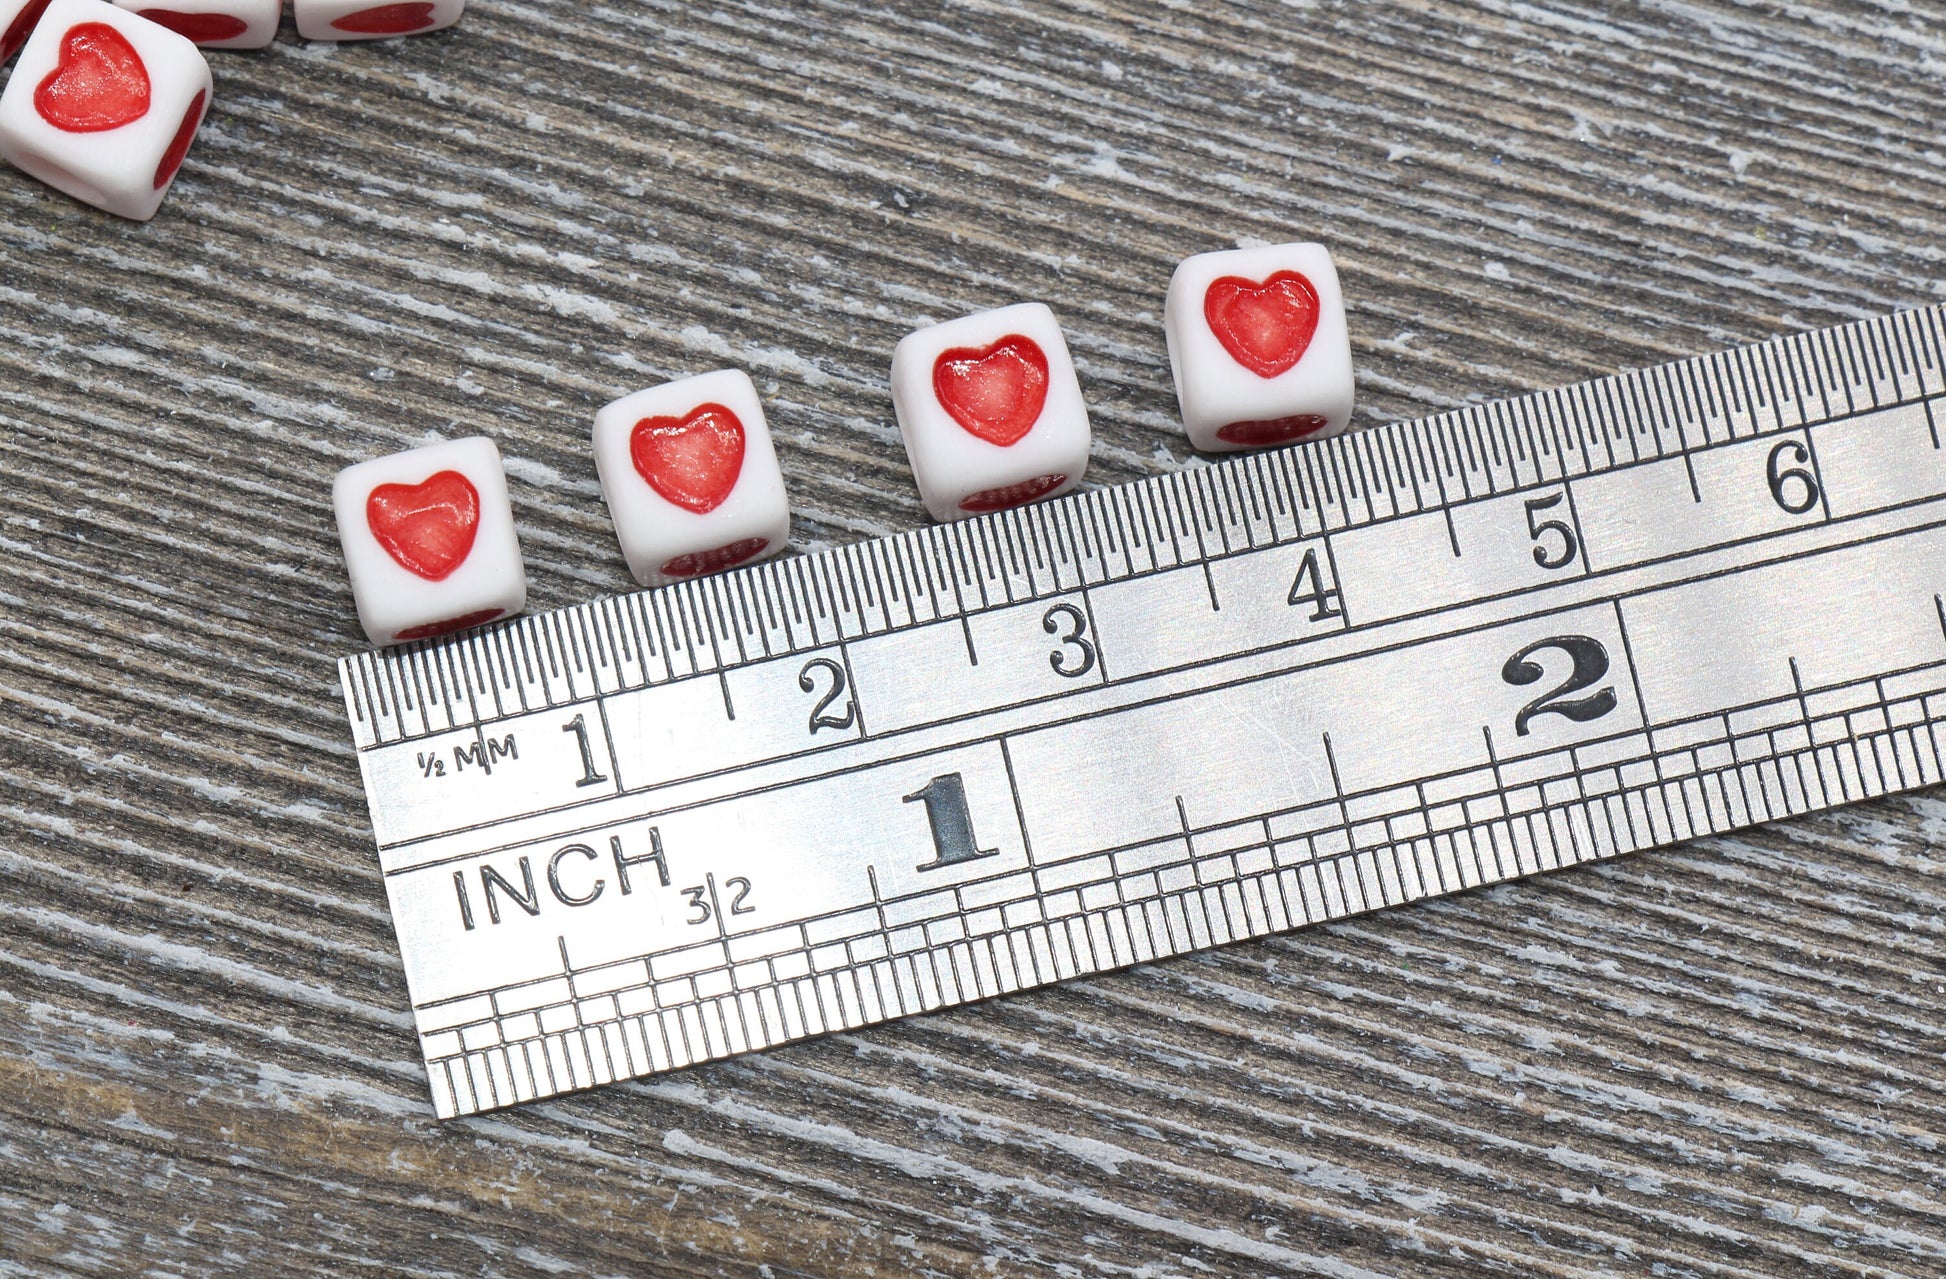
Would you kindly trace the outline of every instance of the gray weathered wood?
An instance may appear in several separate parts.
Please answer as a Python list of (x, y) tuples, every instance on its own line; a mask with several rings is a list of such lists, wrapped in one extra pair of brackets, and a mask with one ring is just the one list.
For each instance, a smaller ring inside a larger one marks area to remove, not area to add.
[(910, 527), (923, 519), (893, 429), (884, 372), (895, 340), (917, 323), (1031, 296), (1062, 314), (1095, 414), (1100, 484), (1195, 464), (1176, 425), (1158, 312), (1174, 260), (1242, 239), (1325, 238), (1340, 255), (1367, 420), (1380, 421), (1937, 299), (1946, 291), (1946, 15), (1932, 0), (1126, 3), (1121, 0), (579, 6), (562, 0), (480, 0), (457, 31), (419, 40), (216, 56), (216, 110), (156, 223), (124, 225), (0, 172), (0, 1274), (286, 1274), (1857, 1275), (1946, 1273), (1940, 797), (1913, 796), (446, 1126), (432, 1119), (330, 662), (359, 643), (326, 502), (338, 466), (438, 434), (486, 431), (509, 456), (537, 608), (625, 587), (584, 440), (594, 406), (641, 383), (726, 363), (749, 367), (767, 397), (807, 548)]

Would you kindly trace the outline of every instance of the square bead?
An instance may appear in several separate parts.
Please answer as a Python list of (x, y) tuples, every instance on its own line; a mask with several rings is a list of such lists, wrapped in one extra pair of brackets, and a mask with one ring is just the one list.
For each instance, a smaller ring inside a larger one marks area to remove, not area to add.
[(437, 31), (457, 24), (464, 10), (466, 0), (412, 0), (375, 3), (371, 0), (293, 0), (293, 14), (299, 35), (308, 40), (345, 42), (378, 39)]
[(748, 564), (783, 549), (789, 539), (790, 515), (787, 495), (758, 394), (747, 373), (732, 368), (686, 378), (630, 394), (603, 407), (595, 418), (593, 438), (597, 472), (631, 576), (646, 587)]
[(892, 389), (895, 411), (909, 461), (924, 503), (935, 520), (954, 520), (1005, 509), (1068, 491), (1082, 479), (1089, 459), (1091, 435), (1086, 408), (1065, 340), (1053, 312), (1045, 304), (1025, 303), (983, 312), (916, 331), (899, 342), (892, 361)]
[(421, 447), (350, 466), (339, 473), (333, 487), (334, 512), (361, 623), (374, 644), (382, 646), (448, 634), (520, 612), (525, 607), (527, 584), (500, 454), (491, 440), (476, 437)]
[(101, 0), (52, 0), (27, 42), (0, 101), (0, 157), (51, 186), (105, 211), (136, 220), (148, 220), (158, 211), (210, 103), (211, 75), (201, 52), (186, 38)]
[(281, 21), (282, 0), (113, 0), (118, 5), (184, 36), (203, 48), (234, 49), (261, 49), (272, 43)]
[(1338, 277), (1328, 249), (1316, 243), (1301, 243), (1201, 254), (1181, 262), (1171, 280), (1165, 306), (1165, 331), (1182, 417), (1194, 447), (1218, 453), (1336, 435), (1348, 426), (1355, 396), (1348, 332)]
[(0, 0), (0, 65), (2, 65), (23, 47), (48, 4), (48, 0)]

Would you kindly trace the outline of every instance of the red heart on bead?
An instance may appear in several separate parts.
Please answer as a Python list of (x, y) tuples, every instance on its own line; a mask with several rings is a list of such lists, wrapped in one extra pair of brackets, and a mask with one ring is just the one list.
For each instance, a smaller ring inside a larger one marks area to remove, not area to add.
[(39, 84), (34, 95), (35, 110), (51, 125), (66, 132), (93, 133), (120, 128), (142, 118), (150, 110), (150, 79), (141, 57), (122, 33), (104, 22), (75, 24), (63, 37), (57, 65)]
[(372, 35), (410, 33), (431, 25), (435, 6), (431, 3), (416, 2), (387, 4), (355, 12), (334, 20), (329, 24), (334, 28), (348, 33)]
[(398, 632), (393, 638), (396, 643), (448, 635), (483, 624), (501, 616), (506, 610), (495, 607), (480, 610), (453, 618), (406, 628)]
[(958, 348), (945, 351), (934, 361), (933, 380), (936, 400), (961, 427), (979, 439), (1005, 448), (1017, 442), (1033, 428), (1045, 403), (1049, 379), (1047, 358), (1039, 345), (1024, 335), (1005, 336), (984, 349)]
[(466, 560), (473, 546), (478, 528), (480, 508), (478, 491), (466, 476), (454, 470), (439, 471), (417, 485), (385, 484), (373, 488), (366, 505), (367, 519), (373, 536), (395, 561), (416, 575), (431, 581), (444, 580)]
[(4, 63), (24, 45), (50, 0), (32, 0), (18, 12), (12, 22), (0, 36), (0, 63)]
[(662, 498), (695, 514), (707, 514), (728, 499), (739, 478), (746, 445), (745, 428), (734, 412), (722, 404), (704, 403), (683, 417), (665, 416), (642, 418), (633, 428), (630, 440), (631, 461), (639, 474)]
[(1306, 277), (1294, 271), (1278, 271), (1259, 283), (1233, 276), (1215, 279), (1206, 290), (1204, 309), (1207, 323), (1223, 347), (1236, 362), (1262, 378), (1273, 378), (1291, 369), (1308, 349), (1319, 320), (1320, 304), (1315, 288)]
[(153, 183), (153, 189), (160, 190), (169, 184), (182, 164), (201, 122), (208, 92), (199, 90), (186, 111), (177, 131), (158, 164)]
[(733, 567), (759, 554), (768, 547), (768, 539), (753, 536), (715, 549), (681, 555), (664, 563), (660, 570), (665, 577), (686, 578)]
[(200, 44), (204, 44), (235, 39), (244, 35), (249, 29), (248, 23), (232, 15), (221, 13), (187, 13), (161, 8), (138, 10), (139, 15)]
[(1280, 418), (1238, 422), (1225, 425), (1216, 432), (1216, 437), (1228, 443), (1246, 447), (1262, 447), (1296, 440), (1312, 434), (1328, 425), (1328, 420), (1320, 414), (1300, 414)]
[(1060, 474), (1049, 474), (1036, 477), (1015, 484), (969, 494), (959, 502), (959, 509), (973, 513), (989, 513), (1025, 504), (1054, 491), (1067, 482), (1067, 476)]

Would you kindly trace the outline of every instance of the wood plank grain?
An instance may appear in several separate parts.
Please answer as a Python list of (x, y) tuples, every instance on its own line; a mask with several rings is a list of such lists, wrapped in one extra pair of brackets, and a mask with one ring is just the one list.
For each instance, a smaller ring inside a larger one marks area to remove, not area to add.
[(159, 220), (125, 226), (0, 173), (0, 1274), (857, 1275), (1922, 1275), (1946, 1272), (1942, 799), (1926, 792), (444, 1126), (433, 1121), (331, 662), (359, 644), (326, 499), (336, 468), (429, 438), (484, 431), (506, 452), (537, 609), (626, 588), (585, 443), (594, 407), (638, 385), (727, 363), (749, 368), (766, 398), (807, 550), (922, 522), (893, 426), (885, 371), (894, 342), (917, 324), (1030, 296), (1064, 319), (1098, 432), (1090, 482), (1107, 484), (1196, 465), (1177, 424), (1158, 318), (1169, 270), (1186, 253), (1252, 240), (1321, 237), (1340, 257), (1366, 421), (1383, 421), (1946, 297), (1946, 147), (1940, 129), (1946, 13), (1902, 0), (1590, 0), (851, 3), (587, 6), (564, 0), (476, 0), (458, 30), (417, 40), (215, 56), (216, 108)]

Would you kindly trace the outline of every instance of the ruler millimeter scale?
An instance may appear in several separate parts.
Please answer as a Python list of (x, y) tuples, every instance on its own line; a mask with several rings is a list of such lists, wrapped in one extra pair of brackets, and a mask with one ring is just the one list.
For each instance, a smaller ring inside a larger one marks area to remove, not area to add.
[(438, 1114), (461, 1115), (1941, 781), (1946, 702), (1946, 309), (1930, 308), (1355, 434), (537, 616), (448, 640), (346, 659), (340, 670)]

